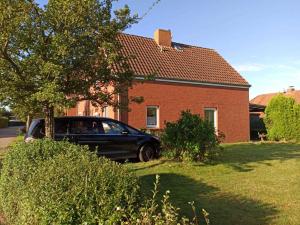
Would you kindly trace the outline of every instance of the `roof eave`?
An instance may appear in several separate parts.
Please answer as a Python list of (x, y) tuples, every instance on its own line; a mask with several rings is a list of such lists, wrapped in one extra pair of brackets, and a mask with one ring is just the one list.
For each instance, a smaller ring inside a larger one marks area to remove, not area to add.
[(135, 76), (135, 79), (140, 80), (144, 80), (155, 81), (173, 83), (186, 84), (190, 84), (204, 86), (222, 87), (233, 88), (237, 88), (248, 89), (252, 86), (249, 84), (238, 84), (222, 83), (218, 83), (208, 82), (198, 81), (179, 79), (172, 79), (168, 78), (156, 77), (152, 80), (153, 79), (148, 79), (144, 77), (146, 76)]

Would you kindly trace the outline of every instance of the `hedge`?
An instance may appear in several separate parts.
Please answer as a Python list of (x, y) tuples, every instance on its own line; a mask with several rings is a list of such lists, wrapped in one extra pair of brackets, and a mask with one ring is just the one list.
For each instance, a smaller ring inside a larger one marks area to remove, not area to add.
[(140, 195), (137, 177), (121, 165), (106, 159), (97, 157), (95, 153), (89, 152), (86, 148), (65, 142), (56, 142), (48, 140), (38, 140), (28, 144), (20, 143), (15, 145), (11, 148), (3, 162), (3, 167), (1, 172), (0, 187), (0, 202), (1, 210), (8, 223), (12, 225), (29, 224), (111, 224), (115, 221), (122, 221), (123, 216), (127, 217), (139, 207)]
[(267, 131), (267, 135), (269, 140), (277, 140), (275, 141), (284, 140), (288, 141), (293, 140), (300, 140), (300, 104), (296, 103), (295, 99), (290, 97), (286, 97), (282, 94), (279, 94), (271, 99), (270, 103), (266, 106), (265, 115), (264, 121), (266, 125)]

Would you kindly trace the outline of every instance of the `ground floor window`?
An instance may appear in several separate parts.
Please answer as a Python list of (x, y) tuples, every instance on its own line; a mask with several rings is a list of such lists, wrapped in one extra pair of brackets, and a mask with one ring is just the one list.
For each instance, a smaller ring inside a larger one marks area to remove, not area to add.
[(217, 109), (215, 108), (205, 108), (204, 111), (205, 115), (205, 119), (211, 122), (214, 126), (217, 132)]
[(146, 122), (147, 124), (147, 128), (158, 128), (159, 126), (159, 107), (157, 106), (147, 106), (147, 118)]
[(104, 106), (102, 109), (102, 113), (103, 117), (104, 117), (108, 118), (109, 116), (108, 106)]

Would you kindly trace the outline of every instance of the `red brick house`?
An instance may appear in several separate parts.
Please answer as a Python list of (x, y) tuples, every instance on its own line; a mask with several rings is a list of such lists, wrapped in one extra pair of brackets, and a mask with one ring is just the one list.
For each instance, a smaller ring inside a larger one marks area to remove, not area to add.
[[(129, 113), (128, 111), (113, 110), (110, 106), (103, 109), (94, 108), (89, 102), (79, 102), (75, 108), (68, 110), (67, 115), (93, 115), (110, 117), (124, 122), (138, 128), (163, 129), (165, 121), (174, 121), (178, 119), (181, 111), (188, 109), (212, 121), (217, 129), (225, 134), (225, 142), (249, 141), (249, 84), (240, 74), (213, 49), (198, 47), (172, 42), (171, 37), (171, 32), (164, 30), (157, 30), (153, 39), (134, 35), (120, 34), (120, 41), (123, 46), (123, 54), (134, 55), (134, 59), (130, 59), (130, 66), (135, 73), (136, 77), (133, 87), (128, 90), (127, 96), (143, 96), (144, 100), (141, 104), (131, 104)], [(147, 75), (156, 73), (155, 80), (151, 81), (147, 81), (143, 80)]]

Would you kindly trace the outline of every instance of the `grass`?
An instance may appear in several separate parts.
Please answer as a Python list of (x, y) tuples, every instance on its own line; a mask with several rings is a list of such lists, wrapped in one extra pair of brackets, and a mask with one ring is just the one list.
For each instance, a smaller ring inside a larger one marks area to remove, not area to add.
[[(175, 206), (181, 208), (181, 213), (191, 217), (192, 213), (190, 206), (188, 202), (194, 201), (199, 213), (202, 208), (211, 213), (209, 217), (212, 225), (264, 225), (268, 224), (281, 225), (300, 225), (300, 144), (278, 144), (274, 143), (256, 144), (252, 144), (240, 144), (224, 145), (224, 150), (217, 161), (209, 163), (185, 163), (170, 161), (162, 159), (146, 163), (132, 163), (124, 164), (140, 177), (143, 192), (150, 195), (152, 189), (156, 174), (160, 174), (160, 192), (161, 196), (166, 190), (171, 190), (171, 200)], [(4, 157), (6, 150), (1, 148), (0, 153), (0, 161)], [(16, 141), (21, 140), (23, 137), (18, 137)]]
[(160, 190), (162, 195), (166, 190), (171, 190), (171, 199), (175, 206), (181, 208), (182, 214), (191, 216), (191, 209), (187, 202), (194, 201), (199, 211), (203, 208), (207, 210), (210, 214), (211, 224), (226, 225), (270, 224), (285, 225), (290, 224), (299, 225), (300, 223), (300, 144), (283, 144), (267, 143), (265, 144), (243, 144), (225, 145), (224, 150), (218, 161), (209, 164), (199, 163), (186, 163), (167, 161), (163, 159), (146, 163), (132, 163), (126, 165), (140, 177), (143, 191), (150, 194), (156, 174), (159, 174), (161, 178)]

